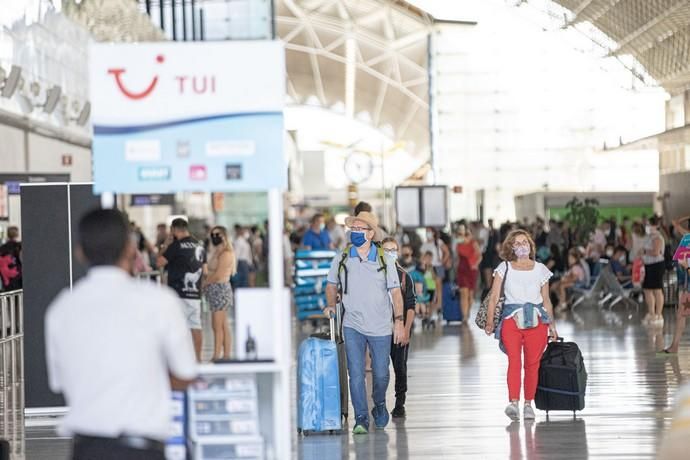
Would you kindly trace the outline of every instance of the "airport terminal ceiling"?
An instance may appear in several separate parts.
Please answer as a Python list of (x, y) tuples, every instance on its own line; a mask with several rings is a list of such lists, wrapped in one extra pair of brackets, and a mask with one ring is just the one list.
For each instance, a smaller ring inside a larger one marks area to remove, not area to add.
[(690, 53), (690, 1), (686, 0), (552, 0), (567, 9), (562, 20), (565, 25), (592, 24), (611, 39), (615, 44), (609, 48), (609, 54), (613, 56), (632, 55), (645, 69), (648, 74), (670, 94), (677, 94), (690, 87), (690, 61), (688, 57)]
[(277, 35), (286, 42), (288, 75), (288, 94), (294, 104), (317, 105), (365, 121), (395, 141), (406, 141), (405, 149), (416, 158), (425, 159), (429, 151), (428, 80), (428, 38), (432, 25), (432, 17), (403, 1), (353, 0), (277, 0), (276, 5)]

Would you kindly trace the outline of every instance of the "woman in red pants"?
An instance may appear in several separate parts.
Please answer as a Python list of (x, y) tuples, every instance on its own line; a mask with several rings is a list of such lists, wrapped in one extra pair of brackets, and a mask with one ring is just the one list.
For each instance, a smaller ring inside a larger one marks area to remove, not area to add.
[[(535, 260), (535, 244), (527, 232), (520, 230), (515, 230), (509, 234), (501, 248), (501, 258), (505, 261), (496, 268), (489, 302), (486, 329), (487, 334), (493, 333), (500, 342), (501, 349), (508, 355), (508, 371), (507, 375), (509, 403), (505, 410), (506, 415), (514, 420), (518, 420), (520, 416), (519, 406), (523, 363), (522, 358), (524, 350), (524, 419), (533, 420), (535, 415), (532, 405), (537, 387), (539, 366), (542, 355), (548, 341), (549, 332), (554, 339), (558, 337), (554, 321), (552, 304), (550, 303), (548, 282), (552, 275), (548, 268)], [(494, 324), (494, 312), (501, 293), (501, 285), (505, 278), (505, 300), (499, 324)]]

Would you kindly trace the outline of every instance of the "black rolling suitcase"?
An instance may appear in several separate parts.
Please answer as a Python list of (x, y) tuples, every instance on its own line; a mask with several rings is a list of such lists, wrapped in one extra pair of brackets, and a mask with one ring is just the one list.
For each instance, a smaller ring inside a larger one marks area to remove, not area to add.
[(548, 416), (548, 411), (572, 411), (574, 416), (576, 411), (584, 410), (587, 374), (580, 348), (573, 342), (564, 342), (562, 337), (556, 341), (550, 342), (542, 357), (540, 364), (538, 386), (535, 401), (537, 409), (546, 411)]

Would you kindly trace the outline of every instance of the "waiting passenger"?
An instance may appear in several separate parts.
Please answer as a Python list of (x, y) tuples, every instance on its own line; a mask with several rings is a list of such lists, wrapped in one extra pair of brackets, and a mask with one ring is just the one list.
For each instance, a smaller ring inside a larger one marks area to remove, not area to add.
[[(682, 259), (677, 261), (678, 286), (679, 292), (679, 299), (676, 314), (676, 323), (673, 337), (671, 345), (663, 350), (662, 353), (669, 354), (674, 354), (678, 353), (682, 337), (685, 330), (687, 317), (690, 316), (690, 284), (689, 280), (690, 274), (690, 267), (688, 259)], [(682, 222), (690, 222), (690, 215), (673, 221), (673, 225), (676, 232), (680, 235), (685, 235), (690, 234), (690, 227), (683, 227)]]
[(192, 334), (197, 360), (201, 361), (202, 339), (201, 308), (201, 290), (202, 278), (206, 272), (206, 254), (202, 243), (193, 238), (189, 231), (187, 221), (181, 218), (177, 218), (172, 222), (170, 234), (161, 254), (158, 258), (158, 268), (167, 267), (168, 275), (168, 286), (175, 290), (184, 303), (185, 308), (184, 312), (187, 322)]
[(214, 349), (213, 360), (231, 359), (231, 338), (228, 323), (228, 312), (233, 306), (233, 292), (229, 279), (237, 272), (237, 264), (232, 245), (229, 241), (226, 228), (221, 226), (215, 226), (210, 233), (210, 251), (208, 265), (208, 275), (204, 281), (204, 290), (212, 315), (212, 326), (214, 337)]
[(473, 302), (479, 276), (479, 268), (482, 258), (482, 253), (477, 242), (473, 237), (472, 233), (467, 229), (465, 225), (460, 225), (458, 229), (458, 241), (456, 249), (458, 257), (457, 276), (457, 283), (460, 289), (460, 302), (463, 321), (465, 324), (469, 319), (469, 313)]
[(567, 299), (568, 289), (574, 288), (587, 288), (586, 275), (581, 262), (581, 253), (576, 249), (571, 249), (568, 253), (568, 271), (561, 279), (552, 285), (551, 290), (558, 298), (558, 303), (557, 310), (561, 311), (567, 309)]
[(329, 250), (334, 248), (327, 230), (326, 232), (324, 216), (322, 214), (316, 213), (311, 220), (310, 227), (305, 234), (301, 244), (304, 249), (317, 251), (320, 250)]
[[(494, 272), (496, 278), (491, 290), (485, 331), (500, 340), (501, 348), (508, 356), (508, 383), (509, 403), (505, 410), (506, 415), (513, 420), (518, 420), (520, 416), (519, 405), (523, 364), (522, 358), (524, 350), (524, 419), (529, 420), (536, 419), (532, 405), (537, 389), (539, 367), (541, 358), (548, 341), (549, 332), (555, 340), (558, 336), (554, 321), (553, 309), (549, 297), (549, 280), (553, 274), (548, 268), (535, 260), (536, 247), (528, 233), (521, 229), (510, 233), (503, 244), (500, 257), (506, 262), (499, 265)], [(501, 295), (502, 280), (505, 280), (505, 303), (503, 307), (499, 324), (494, 324), (494, 314), (497, 303)]]
[(252, 275), (254, 271), (252, 249), (249, 240), (249, 229), (240, 226), (236, 226), (235, 231), (235, 239), (233, 243), (237, 262), (237, 272), (232, 281), (234, 289), (241, 288), (252, 287), (251, 281), (253, 277)]
[(129, 237), (128, 224), (122, 213), (115, 210), (98, 210), (87, 213), (80, 221), (78, 257), (90, 266), (87, 276), (74, 285), (73, 290), (65, 289), (48, 308), (45, 321), (46, 358), (50, 389), (64, 394), (69, 410), (59, 429), (60, 434), (74, 437), (73, 460), (91, 460), (165, 459), (164, 444), (170, 433), (171, 386), (182, 391), (196, 376), (196, 366), (192, 344), (182, 311), (182, 303), (173, 291), (148, 283), (138, 283), (132, 277), (135, 246)]
[(630, 285), (632, 278), (631, 268), (627, 260), (627, 252), (625, 246), (617, 246), (610, 261), (610, 265), (611, 271), (619, 283), (623, 286)]
[(665, 270), (664, 253), (665, 241), (659, 230), (659, 217), (653, 216), (649, 219), (647, 235), (643, 248), (644, 252), (642, 258), (644, 263), (645, 273), (643, 284), (644, 299), (649, 311), (643, 320), (643, 324), (650, 325), (663, 326), (664, 320), (662, 314), (664, 304), (663, 281)]
[(15, 226), (10, 226), (7, 230), (7, 240), (0, 248), (0, 291), (10, 291), (22, 289), (22, 244), (19, 240), (19, 229)]
[(417, 300), (417, 309), (418, 313), (422, 318), (422, 327), (436, 326), (435, 319), (433, 317), (433, 305), (438, 288), (432, 262), (433, 260), (433, 254), (430, 252), (425, 252), (422, 256), (418, 265), (412, 275), (418, 295)]

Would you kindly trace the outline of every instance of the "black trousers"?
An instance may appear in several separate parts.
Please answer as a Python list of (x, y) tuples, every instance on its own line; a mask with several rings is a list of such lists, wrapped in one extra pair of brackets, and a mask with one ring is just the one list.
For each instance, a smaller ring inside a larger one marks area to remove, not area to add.
[(402, 346), (391, 344), (391, 357), (394, 369), (395, 377), (395, 385), (396, 405), (405, 403), (407, 388), (407, 362), (409, 349), (409, 345)]
[(89, 438), (85, 439), (81, 438), (74, 442), (72, 460), (165, 460), (165, 455), (163, 451), (153, 450), (137, 449), (125, 446), (119, 443), (115, 439), (101, 438)]

